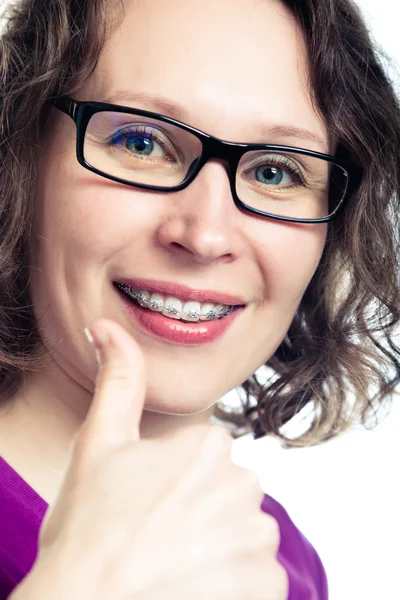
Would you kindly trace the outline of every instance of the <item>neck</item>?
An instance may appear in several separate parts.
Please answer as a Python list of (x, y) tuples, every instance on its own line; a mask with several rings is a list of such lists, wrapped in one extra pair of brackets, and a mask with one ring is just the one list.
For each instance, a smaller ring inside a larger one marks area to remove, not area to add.
[(207, 424), (214, 411), (214, 405), (196, 414), (181, 415), (169, 414), (144, 410), (140, 427), (140, 434), (142, 439), (156, 438), (163, 437), (169, 434), (175, 430), (186, 426), (198, 424)]

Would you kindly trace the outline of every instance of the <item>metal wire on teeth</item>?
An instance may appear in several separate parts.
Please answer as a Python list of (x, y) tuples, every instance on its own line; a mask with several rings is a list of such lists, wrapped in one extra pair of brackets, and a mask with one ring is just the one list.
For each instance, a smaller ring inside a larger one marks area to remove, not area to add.
[[(178, 314), (178, 310), (172, 306), (165, 307), (160, 303), (156, 301), (147, 301), (141, 292), (133, 292), (131, 288), (125, 284), (118, 283), (118, 287), (132, 297), (137, 300), (140, 305), (147, 308), (151, 308), (158, 311), (159, 309), (166, 310), (169, 314), (174, 315)], [(205, 317), (210, 320), (224, 317), (232, 312), (234, 306), (226, 306), (217, 312), (212, 310), (205, 315), (201, 315), (196, 311), (190, 311), (187, 313), (181, 313), (192, 319), (203, 317)]]

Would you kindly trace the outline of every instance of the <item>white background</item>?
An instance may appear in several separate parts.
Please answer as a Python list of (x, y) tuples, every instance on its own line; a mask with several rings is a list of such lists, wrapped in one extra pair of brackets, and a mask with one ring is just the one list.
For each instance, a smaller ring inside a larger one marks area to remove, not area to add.
[[(400, 600), (399, 574), (400, 570), (400, 487), (399, 483), (400, 431), (400, 398), (395, 398), (390, 415), (372, 431), (356, 429), (318, 447), (299, 449), (283, 450), (275, 439), (252, 440), (250, 436), (236, 440), (233, 445), (232, 458), (236, 463), (253, 469), (258, 473), (263, 491), (274, 497), (283, 504), (296, 524), (318, 550), (326, 569), (329, 582), (330, 600)], [(375, 39), (394, 60), (398, 70), (400, 63), (400, 4), (395, 0), (358, 0)], [(392, 70), (398, 91), (400, 80), (398, 74)]]
[[(372, 432), (356, 430), (323, 445), (307, 449), (283, 450), (275, 440), (269, 439), (252, 440), (249, 435), (233, 442), (232, 459), (238, 464), (254, 469), (259, 475), (262, 488), (283, 504), (297, 525), (316, 547), (326, 567), (330, 586), (330, 600), (394, 600), (400, 597), (398, 574), (400, 567), (400, 524), (399, 511), (400, 503), (398, 458), (400, 454), (400, 399), (395, 401), (391, 415)], [(376, 40), (395, 61), (400, 65), (400, 10), (396, 0), (358, 0)], [(0, 2), (0, 7), (7, 2)]]
[(390, 416), (372, 431), (354, 430), (320, 446), (303, 449), (283, 450), (275, 439), (261, 439), (254, 441), (248, 435), (233, 442), (232, 458), (235, 463), (254, 470), (259, 475), (262, 489), (282, 503), (295, 523), (316, 548), (324, 564), (329, 580), (330, 600), (400, 600), (399, 574), (400, 564), (400, 524), (399, 511), (400, 503), (398, 458), (400, 454), (400, 407), (398, 399)]

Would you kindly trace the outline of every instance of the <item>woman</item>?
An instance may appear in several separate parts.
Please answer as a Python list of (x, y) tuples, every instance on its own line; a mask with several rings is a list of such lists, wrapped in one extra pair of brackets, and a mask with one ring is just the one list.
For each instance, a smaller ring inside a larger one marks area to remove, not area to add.
[[(390, 336), (399, 316), (396, 271), (396, 230), (400, 135), (398, 106), (356, 8), (347, 1), (257, 2), (251, 0), (184, 2), (25, 0), (13, 12), (1, 43), (2, 207), (1, 266), (2, 297), (2, 400), (0, 427), (3, 484), (2, 598), (77, 598), (235, 598), (306, 599), (327, 597), (325, 574), (317, 555), (272, 498), (261, 496), (256, 476), (230, 463), (230, 434), (209, 422), (218, 398), (241, 384), (247, 395), (245, 415), (256, 435), (273, 434), (305, 405), (313, 402), (315, 418), (309, 431), (289, 445), (319, 443), (346, 429), (356, 416), (367, 417), (392, 390), (398, 355)], [(274, 378), (263, 388), (254, 374), (263, 363), (274, 370)], [(358, 402), (351, 412), (346, 401), (348, 387), (356, 389)], [(83, 334), (84, 328), (94, 344), (101, 367), (98, 372), (94, 353)], [(376, 403), (369, 399), (375, 384)]]

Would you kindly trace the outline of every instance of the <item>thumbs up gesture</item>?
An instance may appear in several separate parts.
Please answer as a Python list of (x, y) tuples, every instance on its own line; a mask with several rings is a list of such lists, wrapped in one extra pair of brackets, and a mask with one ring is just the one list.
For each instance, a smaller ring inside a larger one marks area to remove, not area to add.
[(287, 574), (276, 559), (279, 542), (279, 529), (275, 520), (260, 509), (263, 496), (257, 476), (251, 471), (237, 466), (230, 459), (232, 438), (224, 428), (210, 424), (184, 427), (160, 439), (140, 439), (140, 427), (146, 392), (145, 364), (140, 347), (124, 329), (112, 320), (100, 319), (92, 325), (91, 330), (100, 362), (92, 404), (85, 420), (72, 445), (69, 463), (56, 501), (47, 514), (40, 531), (38, 556), (32, 570), (14, 592), (9, 600), (164, 600), (286, 600), (288, 593)]

